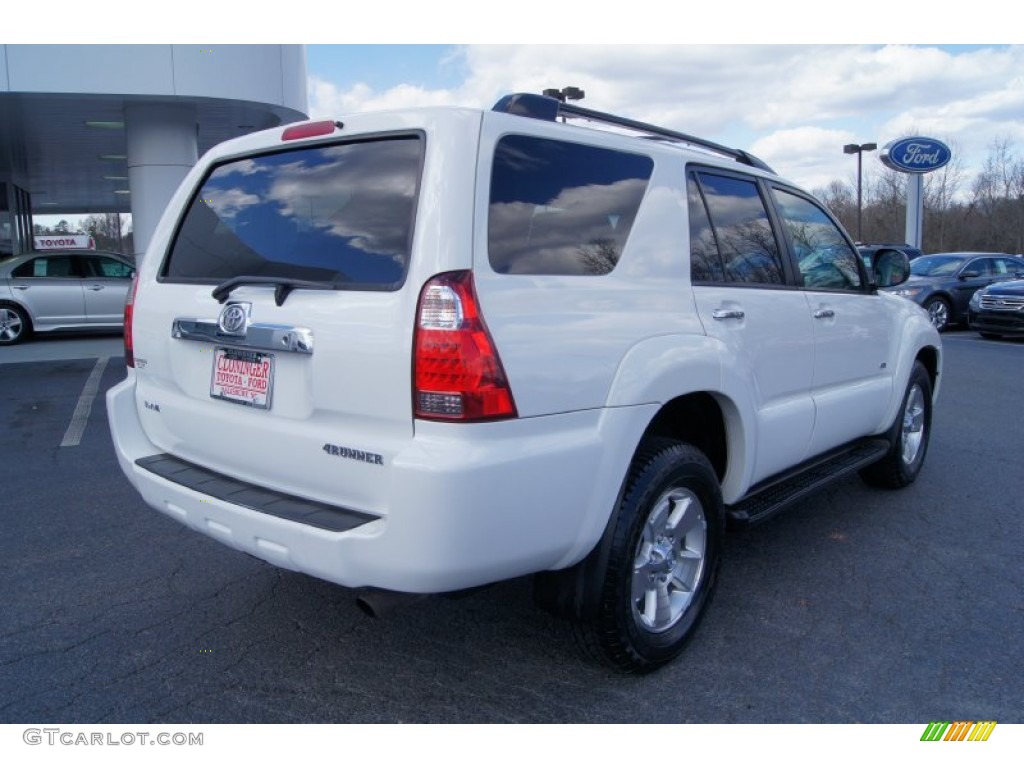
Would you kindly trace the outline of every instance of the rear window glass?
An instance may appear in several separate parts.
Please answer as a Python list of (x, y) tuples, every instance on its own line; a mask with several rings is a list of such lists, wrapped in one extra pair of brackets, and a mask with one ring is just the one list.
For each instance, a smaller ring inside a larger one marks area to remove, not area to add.
[(423, 149), (422, 138), (411, 136), (307, 148), (247, 158), (215, 166), (193, 200), (176, 237), (164, 269), (164, 278), (172, 280), (211, 282), (242, 276), (282, 277), (331, 283), (341, 288), (396, 289), (405, 281)]
[(618, 263), (653, 170), (653, 161), (646, 156), (566, 142), (511, 134), (501, 139), (495, 150), (491, 186), (488, 231), (489, 260), (496, 273), (519, 274), (598, 275), (609, 273)]

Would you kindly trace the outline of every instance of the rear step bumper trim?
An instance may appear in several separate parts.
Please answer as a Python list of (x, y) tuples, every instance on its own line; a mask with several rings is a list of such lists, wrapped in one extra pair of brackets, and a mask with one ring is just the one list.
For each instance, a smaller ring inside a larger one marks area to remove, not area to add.
[(332, 532), (344, 532), (379, 519), (377, 516), (293, 496), (241, 481), (212, 471), (168, 454), (157, 454), (136, 459), (135, 464), (143, 469), (169, 481), (205, 495), (261, 513)]

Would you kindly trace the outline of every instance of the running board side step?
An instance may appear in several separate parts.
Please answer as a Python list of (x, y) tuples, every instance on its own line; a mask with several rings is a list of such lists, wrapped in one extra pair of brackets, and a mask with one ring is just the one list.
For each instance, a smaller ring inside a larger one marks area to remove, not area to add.
[(863, 468), (883, 458), (890, 449), (890, 445), (885, 439), (868, 439), (811, 461), (795, 470), (755, 486), (752, 493), (725, 509), (730, 529), (759, 523), (770, 518), (789, 505), (813, 493), (845, 475)]

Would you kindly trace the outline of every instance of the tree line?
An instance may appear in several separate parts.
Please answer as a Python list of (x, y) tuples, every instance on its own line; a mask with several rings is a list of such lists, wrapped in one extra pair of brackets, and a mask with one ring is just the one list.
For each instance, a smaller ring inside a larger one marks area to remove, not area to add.
[[(967, 178), (956, 142), (946, 141), (954, 157), (944, 168), (924, 175), (922, 249), (926, 253), (953, 251), (984, 251), (1017, 254), (1024, 253), (1024, 162), (1009, 139), (1000, 139), (993, 143), (981, 171), (972, 178)], [(862, 240), (871, 243), (902, 243), (905, 239), (907, 174), (887, 168), (879, 162), (876, 170), (865, 174), (862, 185)], [(856, 237), (857, 220), (856, 181), (850, 183), (836, 180), (814, 192), (836, 215), (849, 233)]]

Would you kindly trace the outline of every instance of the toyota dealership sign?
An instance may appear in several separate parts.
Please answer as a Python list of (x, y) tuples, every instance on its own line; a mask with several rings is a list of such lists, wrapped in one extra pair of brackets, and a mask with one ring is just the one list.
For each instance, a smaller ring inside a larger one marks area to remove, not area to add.
[(38, 251), (46, 250), (65, 249), (95, 249), (95, 243), (93, 238), (87, 234), (63, 234), (59, 235), (34, 236), (34, 249)]

